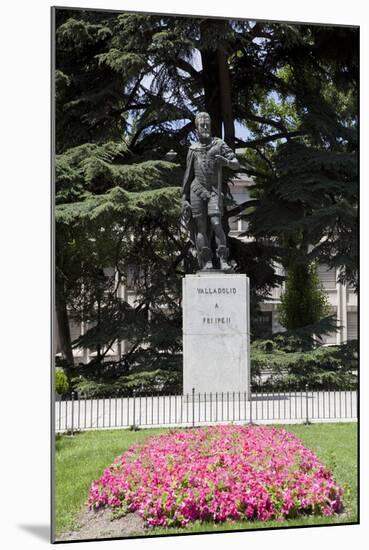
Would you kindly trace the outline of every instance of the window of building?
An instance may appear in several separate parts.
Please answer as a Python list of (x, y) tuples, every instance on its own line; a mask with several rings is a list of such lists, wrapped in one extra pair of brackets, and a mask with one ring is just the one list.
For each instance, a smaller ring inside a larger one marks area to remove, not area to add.
[(248, 223), (246, 220), (242, 219), (241, 222), (241, 231), (247, 231), (248, 229), (249, 224)]
[(71, 340), (72, 342), (79, 338), (81, 334), (81, 322), (77, 321), (71, 317), (69, 319), (69, 323)]
[(322, 344), (331, 345), (335, 345), (337, 342), (337, 336), (335, 332), (327, 334), (323, 335), (322, 334), (321, 340)]
[[(337, 332), (333, 331), (333, 332), (326, 334), (323, 335), (319, 338), (318, 336), (318, 341), (320, 340), (322, 344), (331, 345), (336, 345), (337, 343), (337, 337), (339, 337), (339, 332)], [(335, 307), (330, 307), (328, 313), (329, 315), (333, 315), (337, 316), (337, 308)]]
[(126, 285), (128, 290), (134, 290), (139, 282), (144, 278), (144, 271), (137, 266), (132, 264), (128, 266), (127, 273)]
[(327, 265), (319, 265), (318, 268), (318, 275), (321, 283), (323, 287), (324, 288), (328, 290), (336, 290), (336, 269), (329, 269)]
[(348, 312), (347, 317), (347, 340), (356, 340), (358, 336), (358, 317), (357, 312)]
[(272, 311), (261, 311), (254, 319), (254, 325), (253, 336), (256, 338), (268, 338), (272, 336)]
[(228, 223), (229, 223), (230, 231), (238, 231), (238, 218), (236, 217), (230, 217)]

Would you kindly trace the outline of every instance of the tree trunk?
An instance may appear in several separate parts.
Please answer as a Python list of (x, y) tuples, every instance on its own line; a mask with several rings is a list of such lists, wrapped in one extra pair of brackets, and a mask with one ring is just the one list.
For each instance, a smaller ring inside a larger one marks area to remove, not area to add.
[[(98, 334), (100, 334), (101, 328), (101, 301), (100, 288), (97, 300), (97, 324)], [(101, 345), (100, 342), (97, 346), (97, 360), (100, 364), (101, 361), (102, 353)]]
[(203, 80), (205, 99), (205, 108), (211, 118), (211, 128), (213, 136), (222, 137), (222, 121), (219, 84), (218, 67), (218, 61), (215, 50), (210, 45), (216, 32), (216, 21), (205, 19), (200, 23), (201, 41), (200, 51), (201, 55), (203, 72)]
[(57, 279), (56, 282), (56, 316), (60, 348), (63, 358), (66, 359), (69, 365), (74, 366), (73, 352), (72, 351), (70, 330), (67, 311), (63, 282)]
[(219, 82), (220, 98), (222, 118), (224, 126), (224, 140), (233, 150), (235, 145), (235, 138), (234, 119), (232, 105), (232, 98), (230, 74), (225, 50), (221, 44), (217, 50), (218, 68)]
[[(212, 123), (212, 134), (221, 138), (224, 130), (224, 139), (230, 147), (234, 149), (235, 139), (234, 118), (233, 114), (230, 72), (229, 70), (225, 48), (220, 42), (220, 36), (224, 34), (223, 22), (215, 20), (205, 20), (200, 23), (201, 39), (202, 46), (200, 48), (203, 70), (203, 81), (205, 97), (205, 108), (211, 117)], [(214, 37), (219, 37), (218, 44), (215, 46)]]

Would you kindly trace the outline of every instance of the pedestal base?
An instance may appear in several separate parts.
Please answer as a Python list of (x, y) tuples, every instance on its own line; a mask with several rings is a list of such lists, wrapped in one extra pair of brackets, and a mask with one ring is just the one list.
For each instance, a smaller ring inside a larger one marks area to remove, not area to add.
[(220, 272), (204, 272), (194, 275), (187, 275), (183, 280), (183, 394), (191, 394), (194, 387), (196, 393), (249, 392), (250, 377), (249, 310), (249, 280), (245, 274), (227, 274)]

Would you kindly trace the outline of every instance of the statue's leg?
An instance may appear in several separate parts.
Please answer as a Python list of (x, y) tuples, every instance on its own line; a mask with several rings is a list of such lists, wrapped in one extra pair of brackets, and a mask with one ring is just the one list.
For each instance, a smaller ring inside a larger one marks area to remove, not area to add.
[(226, 247), (226, 237), (221, 223), (220, 214), (210, 215), (211, 224), (214, 231), (217, 245), (218, 249), (220, 245)]
[(203, 217), (197, 217), (195, 218), (196, 230), (196, 248), (200, 251), (203, 247), (208, 246), (207, 237), (206, 231), (207, 229), (206, 219), (203, 219)]
[(211, 269), (213, 266), (211, 260), (211, 252), (207, 234), (207, 220), (205, 216), (200, 216), (195, 218), (196, 230), (196, 246), (199, 264), (200, 268)]
[(227, 246), (226, 236), (222, 227), (220, 215), (216, 214), (210, 216), (211, 224), (215, 235), (217, 247), (217, 255), (220, 261), (220, 266), (223, 271), (228, 271), (231, 269), (231, 265), (228, 262), (228, 258), (229, 252)]

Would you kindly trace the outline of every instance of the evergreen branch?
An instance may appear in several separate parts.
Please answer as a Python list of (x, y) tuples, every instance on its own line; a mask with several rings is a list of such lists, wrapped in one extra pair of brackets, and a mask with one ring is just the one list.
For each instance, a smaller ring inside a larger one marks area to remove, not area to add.
[(140, 344), (140, 340), (139, 340), (134, 343), (129, 351), (124, 353), (125, 359), (126, 359), (130, 357), (136, 350), (139, 346)]
[(232, 217), (238, 214), (239, 214), (245, 209), (251, 206), (255, 206), (260, 203), (258, 199), (254, 199), (252, 200), (248, 200), (244, 202), (229, 210), (228, 210), (227, 214), (227, 218)]
[(263, 179), (270, 179), (270, 174), (266, 173), (268, 172), (263, 172), (259, 171), (247, 166), (241, 165), (240, 169), (237, 171), (240, 173), (245, 173), (248, 175), (262, 178)]
[(304, 135), (304, 132), (299, 131), (296, 131), (292, 132), (282, 132), (263, 137), (258, 139), (247, 142), (243, 142), (245, 143), (245, 147), (254, 148), (255, 148), (259, 145), (265, 144), (275, 140), (284, 138), (288, 140), (293, 137), (302, 136)]
[(176, 134), (178, 137), (187, 135), (188, 132), (194, 129), (194, 123), (192, 119), (190, 122), (189, 122), (176, 132)]
[(112, 346), (117, 339), (118, 338), (114, 338), (106, 347), (105, 351), (102, 353), (100, 352), (101, 357), (103, 358), (107, 355), (108, 351), (112, 348)]
[(143, 70), (138, 76), (137, 80), (134, 85), (126, 101), (126, 106), (132, 101), (136, 94), (140, 86), (144, 75)]
[(181, 58), (177, 58), (175, 64), (178, 68), (186, 72), (191, 75), (194, 79), (198, 80), (200, 78), (201, 74), (202, 71), (197, 71), (190, 63), (185, 60)]
[(272, 119), (263, 116), (257, 115), (256, 115), (249, 110), (247, 109), (245, 112), (245, 118), (253, 121), (258, 122), (261, 124), (265, 124), (276, 128), (280, 130), (282, 132), (287, 133), (288, 131), (284, 124), (280, 121), (276, 121)]
[(148, 103), (138, 103), (134, 104), (126, 105), (121, 111), (122, 113), (125, 112), (132, 110), (136, 110), (148, 108), (151, 105)]
[(235, 140), (235, 146), (238, 147), (246, 147), (247, 142), (241, 139), (236, 137)]
[(268, 165), (271, 171), (274, 175), (275, 177), (276, 173), (272, 163), (262, 151), (258, 148), (256, 148), (256, 151), (259, 155)]

